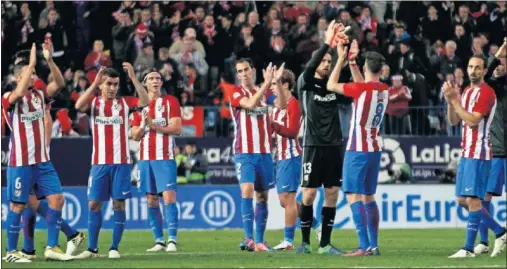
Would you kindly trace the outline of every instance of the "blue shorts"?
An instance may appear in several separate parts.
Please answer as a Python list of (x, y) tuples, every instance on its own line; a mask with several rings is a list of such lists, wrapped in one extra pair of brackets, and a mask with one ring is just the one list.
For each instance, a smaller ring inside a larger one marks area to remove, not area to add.
[(88, 185), (88, 201), (108, 201), (111, 197), (115, 200), (124, 200), (132, 197), (131, 182), (131, 174), (132, 164), (113, 164), (109, 165), (92, 165)]
[(30, 194), (35, 194), (40, 199), (50, 195), (58, 194), (62, 194), (62, 188), (60, 180), (51, 162), (47, 162), (24, 166), (16, 167), (7, 167), (7, 196), (9, 201), (21, 203), (27, 203)]
[(502, 196), (503, 186), (505, 182), (507, 175), (507, 159), (503, 158), (493, 158), (491, 162), (491, 169), (487, 180), (486, 187), (486, 193), (490, 193), (494, 196)]
[(240, 184), (247, 183), (254, 183), (255, 191), (260, 191), (267, 190), (271, 189), (275, 187), (273, 158), (271, 154), (234, 154), (234, 159), (237, 177)]
[(165, 191), (175, 191), (177, 186), (176, 184), (177, 180), (177, 173), (176, 162), (173, 160), (145, 160), (143, 161), (138, 161), (137, 166), (139, 175), (140, 183), (139, 190), (142, 192), (152, 194), (161, 194)]
[(485, 194), (486, 182), (488, 178), (491, 167), (491, 161), (487, 160), (482, 160), (467, 158), (461, 158), (458, 166), (456, 180), (456, 196), (461, 197), (478, 197), (483, 199)]
[(380, 170), (381, 152), (368, 152), (346, 151), (344, 159), (343, 180), (342, 188), (345, 193), (352, 193), (366, 195), (372, 195), (376, 193), (379, 172)]
[(301, 156), (297, 156), (289, 159), (283, 160), (278, 160), (276, 167), (276, 180), (277, 190), (278, 194), (292, 192), (297, 192), (301, 175), (302, 165)]

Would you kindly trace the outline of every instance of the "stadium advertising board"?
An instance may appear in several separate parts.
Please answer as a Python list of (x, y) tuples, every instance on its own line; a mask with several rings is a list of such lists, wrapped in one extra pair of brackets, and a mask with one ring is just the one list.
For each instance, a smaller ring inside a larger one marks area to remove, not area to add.
[[(388, 171), (394, 171), (406, 168), (412, 175), (412, 180), (416, 182), (420, 181), (431, 182), (437, 180), (436, 171), (444, 169), (450, 162), (459, 158), (461, 151), (459, 147), (460, 138), (454, 137), (384, 137), (384, 142), (379, 181), (384, 182), (390, 179)], [(85, 138), (54, 139), (51, 144), (51, 158), (64, 186), (86, 186), (89, 172), (92, 147), (92, 138)], [(233, 161), (232, 138), (205, 137), (195, 138), (180, 137), (175, 140), (178, 145), (183, 146), (188, 141), (195, 141), (198, 148), (202, 149), (208, 160), (209, 182), (216, 184), (237, 184)], [(5, 177), (5, 171), (9, 155), (7, 138), (2, 138), (2, 177)], [(136, 151), (139, 147), (136, 142), (131, 141), (131, 153), (135, 162)], [(71, 154), (77, 151), (81, 154)], [(5, 181), (2, 181), (2, 186), (5, 186)], [(137, 175), (134, 171), (133, 176)]]
[[(453, 185), (383, 185), (378, 188), (377, 197), (380, 213), (380, 227), (385, 229), (396, 228), (447, 228), (466, 227), (467, 212), (456, 204)], [(237, 229), (242, 227), (240, 207), (241, 202), (239, 186), (211, 186), (185, 186), (178, 188), (179, 225), (180, 229)], [(88, 212), (87, 204), (86, 187), (64, 187), (66, 203), (62, 213), (63, 217), (78, 229), (86, 229)], [(127, 229), (148, 229), (146, 199), (141, 193), (134, 191), (134, 197), (126, 203)], [(271, 190), (269, 200), (269, 215), (267, 229), (284, 229), (284, 212), (278, 201), (276, 190)], [(340, 192), (335, 223), (335, 229), (354, 229), (349, 206), (346, 203), (344, 195)], [(505, 193), (504, 196), (495, 198), (492, 204), (492, 215), (496, 220), (505, 225), (507, 210)], [(112, 202), (104, 203), (103, 211), (104, 217), (103, 228), (112, 229)], [(6, 199), (6, 189), (2, 187), (2, 227), (5, 227), (8, 205)], [(322, 190), (319, 190), (315, 204), (315, 212), (320, 212), (323, 202)], [(38, 216), (36, 228), (45, 228), (45, 221)], [(301, 199), (300, 192), (297, 199)]]

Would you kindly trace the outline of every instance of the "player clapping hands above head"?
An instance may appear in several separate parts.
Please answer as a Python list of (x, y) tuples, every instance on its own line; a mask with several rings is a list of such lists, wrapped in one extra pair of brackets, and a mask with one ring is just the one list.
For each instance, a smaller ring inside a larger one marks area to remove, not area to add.
[[(117, 97), (120, 81), (120, 74), (112, 68), (101, 67), (93, 83), (76, 102), (76, 108), (82, 112), (90, 111), (91, 127), (93, 142), (92, 164), (88, 186), (89, 213), (88, 218), (88, 233), (89, 241), (88, 250), (75, 257), (79, 259), (98, 257), (98, 237), (102, 222), (102, 203), (112, 198), (114, 214), (113, 238), (109, 253), (109, 258), (120, 258), (118, 247), (123, 234), (125, 222), (125, 200), (131, 197), (131, 164), (128, 137), (129, 125), (129, 109), (137, 107), (143, 107), (149, 104), (149, 97), (143, 86), (137, 81), (133, 67), (130, 63), (123, 63), (124, 68), (135, 87), (139, 98), (125, 96)], [(102, 95), (95, 97), (94, 91), (99, 86)]]
[(303, 198), (300, 215), (302, 236), (302, 244), (297, 248), (297, 253), (311, 253), (310, 232), (313, 222), (313, 204), (318, 187), (324, 186), (325, 190), (324, 205), (322, 209), (322, 237), (320, 241), (319, 253), (326, 254), (341, 254), (343, 253), (330, 244), (330, 240), (336, 213), (336, 205), (339, 191), (343, 156), (343, 146), (338, 109), (338, 98), (336, 93), (329, 92), (326, 87), (331, 66), (331, 56), (328, 50), (335, 47), (339, 39), (345, 42), (349, 39), (345, 34), (346, 28), (341, 24), (337, 24), (332, 20), (327, 30), (325, 43), (315, 52), (303, 73), (299, 78), (297, 84), (297, 91), (303, 114), (304, 123), (302, 164), (303, 172), (302, 176)]
[[(328, 90), (350, 97), (354, 99), (350, 131), (344, 160), (343, 179), (343, 190), (347, 196), (347, 200), (350, 205), (359, 241), (359, 248), (344, 255), (347, 256), (380, 255), (378, 245), (379, 211), (374, 196), (376, 192), (381, 156), (382, 142), (379, 131), (388, 103), (388, 86), (380, 81), (383, 66), (385, 59), (381, 54), (374, 52), (367, 52), (365, 56), (366, 60), (363, 67), (364, 79), (355, 61), (359, 51), (356, 39), (351, 44), (350, 54), (343, 41), (337, 45), (338, 59), (327, 85)], [(353, 83), (338, 83), (341, 71), (348, 58), (349, 64), (354, 81)]]

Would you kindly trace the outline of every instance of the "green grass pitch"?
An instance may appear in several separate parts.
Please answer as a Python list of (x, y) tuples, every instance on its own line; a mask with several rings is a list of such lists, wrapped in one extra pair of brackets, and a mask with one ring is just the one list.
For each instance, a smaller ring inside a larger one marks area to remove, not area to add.
[[(325, 267), (332, 268), (354, 267), (411, 268), (409, 267), (432, 268), (506, 268), (506, 252), (494, 259), (486, 255), (464, 260), (451, 260), (446, 257), (454, 253), (464, 242), (464, 229), (406, 229), (402, 230), (384, 230), (380, 232), (379, 244), (383, 256), (369, 257), (353, 257), (325, 256), (317, 254), (317, 243), (312, 234), (312, 246), (315, 253), (304, 255), (297, 255), (293, 252), (279, 252), (263, 253), (243, 252), (238, 249), (238, 245), (242, 236), (242, 232), (238, 230), (212, 231), (180, 231), (178, 237), (179, 241), (178, 253), (170, 254), (166, 252), (151, 254), (144, 251), (153, 245), (153, 238), (150, 231), (125, 231), (124, 236), (119, 249), (122, 256), (120, 260), (110, 260), (106, 257), (111, 239), (111, 231), (102, 231), (99, 238), (100, 253), (103, 257), (95, 259), (65, 262), (46, 262), (43, 258), (43, 250), (46, 236), (44, 231), (37, 231), (36, 236), (36, 245), (38, 258), (31, 264), (9, 264), (2, 261), (2, 267), (7, 268), (176, 268), (180, 267), (191, 268), (309, 268)], [(336, 247), (345, 250), (351, 250), (357, 246), (357, 240), (354, 230), (334, 230), (332, 241)], [(283, 237), (283, 231), (267, 231), (266, 239), (274, 247)], [(2, 231), (2, 245), (6, 245), (6, 233)], [(66, 246), (63, 234), (60, 235), (61, 245)], [(87, 241), (80, 247), (80, 251), (85, 250)], [(296, 237), (296, 242), (300, 242), (300, 232)], [(5, 248), (2, 248), (2, 256), (5, 256)]]

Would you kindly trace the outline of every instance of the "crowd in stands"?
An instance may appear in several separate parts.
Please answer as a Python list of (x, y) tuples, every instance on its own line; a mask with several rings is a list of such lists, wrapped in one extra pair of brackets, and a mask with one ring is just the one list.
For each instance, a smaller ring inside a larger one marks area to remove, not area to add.
[[(360, 51), (379, 51), (387, 58), (382, 77), (383, 81), (391, 86), (391, 105), (383, 131), (388, 134), (416, 134), (427, 135), (439, 133), (456, 135), (457, 130), (447, 128), (442, 110), (419, 108), (444, 106), (445, 101), (440, 92), (442, 82), (451, 79), (463, 87), (467, 84), (466, 63), (471, 55), (482, 55), (486, 60), (494, 56), (506, 35), (507, 12), (505, 1), (492, 2), (474, 1), (467, 2), (449, 1), (328, 1), (311, 2), (277, 1), (194, 1), (190, 2), (160, 1), (44, 1), (16, 2), (2, 1), (2, 93), (15, 88), (14, 70), (18, 62), (27, 57), (28, 50), (33, 42), (40, 44), (49, 38), (53, 43), (55, 61), (64, 74), (67, 85), (52, 102), (52, 116), (56, 119), (60, 117), (72, 120), (72, 133), (76, 135), (88, 135), (86, 116), (73, 110), (75, 100), (92, 82), (99, 67), (106, 66), (120, 70), (123, 61), (131, 62), (138, 74), (147, 68), (156, 67), (164, 77), (163, 91), (179, 98), (181, 106), (221, 106), (222, 102), (221, 80), (235, 83), (234, 60), (245, 57), (252, 58), (256, 66), (258, 83), (262, 77), (261, 70), (271, 62), (276, 65), (283, 63), (298, 76), (313, 53), (322, 43), (328, 23), (333, 19), (351, 27), (349, 35), (360, 43)], [(351, 99), (342, 98), (340, 108), (342, 131), (348, 133), (348, 122), (351, 112)], [(125, 73), (121, 71), (121, 94), (129, 95), (135, 92)], [(52, 79), (43, 61), (38, 61), (37, 74), (45, 83)], [(340, 78), (347, 82), (351, 77), (345, 75)]]

